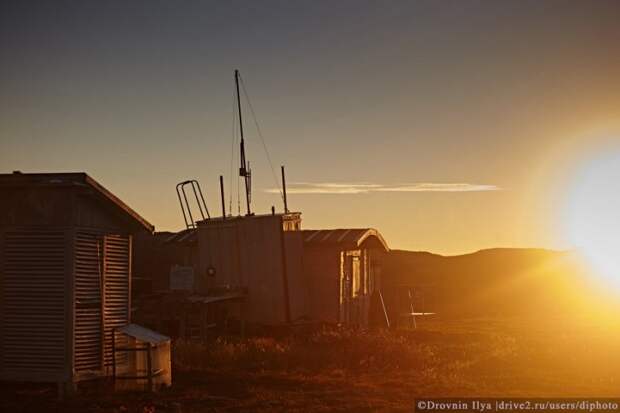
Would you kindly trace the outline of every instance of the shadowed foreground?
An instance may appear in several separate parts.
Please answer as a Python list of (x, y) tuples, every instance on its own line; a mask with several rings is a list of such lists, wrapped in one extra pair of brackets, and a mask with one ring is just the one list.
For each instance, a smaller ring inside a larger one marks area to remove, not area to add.
[(616, 368), (620, 361), (620, 337), (617, 326), (599, 325), (593, 320), (571, 320), (567, 319), (544, 323), (518, 320), (424, 321), (418, 331), (359, 333), (326, 329), (304, 336), (260, 337), (245, 340), (221, 339), (207, 345), (184, 342), (174, 343), (174, 387), (154, 395), (135, 393), (113, 393), (106, 384), (82, 386), (78, 397), (64, 403), (56, 402), (53, 387), (20, 385), (4, 386), (1, 394), (3, 411), (142, 412), (195, 412), (250, 410), (255, 411), (334, 411), (410, 410), (415, 397), (463, 396), (574, 396), (620, 396), (620, 375)]

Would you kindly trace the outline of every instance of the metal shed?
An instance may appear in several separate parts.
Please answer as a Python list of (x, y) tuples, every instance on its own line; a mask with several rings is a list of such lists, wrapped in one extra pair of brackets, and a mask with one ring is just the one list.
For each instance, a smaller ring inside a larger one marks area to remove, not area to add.
[(153, 226), (85, 173), (17, 173), (0, 175), (0, 379), (26, 381), (70, 383), (111, 373), (112, 329), (128, 324), (130, 317), (132, 234), (143, 231), (152, 232)]
[(301, 213), (289, 212), (282, 214), (275, 214), (212, 218), (198, 223), (198, 239), (200, 268), (197, 274), (196, 292), (205, 293), (215, 288), (224, 287), (247, 290), (247, 297), (242, 306), (243, 316), (250, 324), (275, 325), (287, 324), (305, 315), (305, 291), (302, 278), (302, 266)]
[(389, 250), (386, 242), (377, 230), (370, 228), (353, 229), (302, 230), (304, 275), (308, 286), (309, 307), (311, 318), (325, 322), (364, 327), (368, 325), (371, 308), (371, 304), (380, 292), (381, 257)]

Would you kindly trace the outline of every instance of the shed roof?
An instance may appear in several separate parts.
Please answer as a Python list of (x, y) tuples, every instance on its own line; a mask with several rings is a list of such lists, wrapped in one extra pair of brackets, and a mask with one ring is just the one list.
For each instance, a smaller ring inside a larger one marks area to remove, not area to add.
[(144, 342), (148, 342), (152, 344), (159, 344), (170, 340), (170, 337), (161, 334), (142, 326), (135, 324), (128, 324), (124, 326), (117, 329), (117, 331), (132, 337), (140, 341)]
[(84, 172), (62, 173), (27, 173), (15, 172), (11, 174), (0, 174), (0, 188), (21, 187), (29, 187), (72, 186), (92, 189), (100, 199), (111, 204), (120, 212), (124, 214), (140, 227), (150, 232), (154, 232), (154, 226), (147, 221), (112, 193)]
[(198, 237), (197, 228), (189, 228), (175, 232), (156, 232), (154, 235), (159, 238), (161, 238), (164, 244), (173, 243), (184, 243), (189, 244), (197, 242)]
[(353, 249), (360, 248), (364, 243), (368, 242), (368, 246), (382, 249), (389, 252), (389, 248), (386, 242), (378, 231), (372, 228), (352, 228), (350, 229), (334, 229), (312, 230), (302, 230), (303, 241), (306, 246), (326, 246), (337, 247), (341, 249)]

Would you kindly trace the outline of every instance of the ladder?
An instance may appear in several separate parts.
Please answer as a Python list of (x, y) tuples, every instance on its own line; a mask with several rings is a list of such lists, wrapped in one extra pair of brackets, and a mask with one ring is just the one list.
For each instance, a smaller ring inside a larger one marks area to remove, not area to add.
[(176, 187), (177, 196), (179, 201), (186, 227), (186, 229), (192, 229), (197, 227), (192, 212), (185, 188), (191, 186), (200, 214), (202, 220), (210, 219), (210, 215), (199, 183), (195, 180), (187, 180), (177, 184)]

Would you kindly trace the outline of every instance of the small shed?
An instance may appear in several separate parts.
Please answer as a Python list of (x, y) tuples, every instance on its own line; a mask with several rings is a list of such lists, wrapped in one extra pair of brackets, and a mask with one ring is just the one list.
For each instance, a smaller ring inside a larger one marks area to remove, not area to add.
[[(171, 364), (171, 341), (168, 337), (136, 324), (129, 324), (112, 331), (115, 337), (113, 351), (113, 376), (116, 390), (126, 390), (155, 391), (172, 385)], [(121, 363), (116, 363), (120, 356), (124, 356)], [(117, 346), (120, 341), (123, 345)]]
[(371, 228), (353, 229), (302, 230), (304, 277), (307, 283), (310, 316), (313, 320), (363, 327), (368, 325), (372, 302), (376, 302), (380, 291), (381, 260), (384, 254), (389, 251), (387, 244), (379, 232)]
[(110, 192), (85, 173), (14, 173), (0, 175), (0, 380), (70, 383), (111, 373), (113, 330), (130, 322), (132, 251), (132, 234), (153, 231), (153, 226)]
[(171, 282), (176, 267), (190, 269), (196, 274), (199, 260), (198, 253), (198, 238), (197, 229), (191, 228), (176, 232), (156, 232), (152, 234), (143, 233), (136, 236), (134, 240), (134, 280), (138, 277), (141, 281), (145, 280), (144, 287), (136, 285), (134, 291), (134, 297), (144, 294), (175, 289)]
[(282, 214), (275, 214), (219, 217), (200, 221), (198, 225), (199, 269), (196, 275), (195, 288), (197, 293), (207, 293), (215, 289), (223, 288), (247, 291), (247, 296), (242, 303), (238, 319), (244, 318), (249, 324), (269, 325), (273, 326), (287, 324), (306, 315), (306, 292), (302, 277), (302, 263), (301, 214), (296, 211)]

